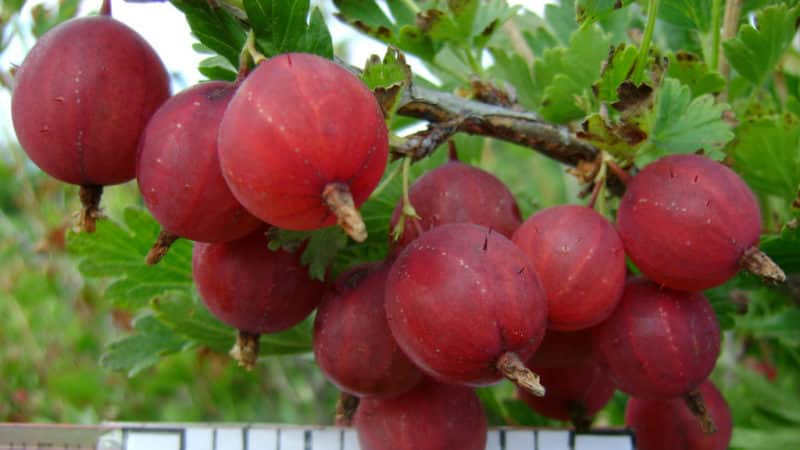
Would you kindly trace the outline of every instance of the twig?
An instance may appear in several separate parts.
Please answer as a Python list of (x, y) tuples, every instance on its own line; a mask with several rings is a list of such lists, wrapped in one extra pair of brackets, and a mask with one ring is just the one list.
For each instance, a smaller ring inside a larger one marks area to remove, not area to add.
[[(743, 0), (727, 0), (723, 22), (723, 26), (721, 40), (723, 43), (728, 40), (733, 38), (737, 33), (742, 8)], [(719, 72), (726, 81), (726, 86), (718, 96), (719, 102), (725, 102), (727, 99), (727, 88), (730, 75), (730, 65), (723, 51), (719, 56)]]
[(521, 56), (526, 61), (529, 67), (534, 63), (535, 56), (532, 50), (525, 40), (525, 39), (513, 19), (506, 22), (503, 26), (503, 30), (506, 34), (515, 52)]
[(403, 93), (398, 111), (400, 115), (422, 119), (435, 123), (446, 123), (459, 132), (496, 138), (531, 148), (553, 159), (575, 167), (580, 161), (595, 161), (599, 151), (591, 145), (579, 139), (565, 127), (545, 122), (534, 112), (517, 111), (507, 108), (465, 99), (454, 95), (416, 86), (409, 86)]

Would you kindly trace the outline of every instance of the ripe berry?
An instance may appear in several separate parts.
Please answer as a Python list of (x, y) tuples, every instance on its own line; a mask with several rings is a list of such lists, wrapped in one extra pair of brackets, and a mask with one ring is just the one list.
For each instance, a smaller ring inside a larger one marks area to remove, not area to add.
[[(172, 97), (153, 115), (144, 132), (137, 162), (137, 181), (146, 206), (163, 228), (160, 240), (173, 241), (178, 237), (204, 242), (223, 242), (238, 239), (254, 231), (261, 223), (241, 206), (230, 191), (221, 173), (217, 151), (217, 133), (222, 115), (235, 90), (235, 86), (225, 82), (208, 82), (193, 87)], [(169, 247), (156, 245), (148, 257), (148, 263), (156, 263)]]
[(421, 380), (422, 374), (400, 349), (390, 331), (384, 306), (386, 277), (389, 271), (389, 266), (375, 264), (356, 268), (340, 277), (333, 291), (325, 296), (319, 306), (315, 321), (313, 347), (318, 365), (325, 375), (342, 390), (360, 396), (386, 396), (395, 395), (409, 390)]
[(470, 450), (485, 450), (487, 436), (487, 422), (481, 403), (472, 389), (461, 386), (440, 384), (430, 380), (425, 380), (412, 390), (399, 396), (385, 399), (368, 397), (362, 399), (355, 416), (355, 421), (361, 450), (440, 450), (447, 449)]
[(609, 373), (619, 389), (631, 395), (644, 398), (669, 398), (683, 395), (694, 389), (707, 378), (714, 366), (720, 350), (720, 332), (714, 311), (709, 303), (702, 294), (676, 291), (660, 287), (646, 279), (631, 279), (627, 284), (621, 302), (611, 317), (593, 330), (594, 343), (600, 357), (608, 365)]
[(338, 223), (355, 239), (360, 241), (366, 239), (366, 230), (357, 208), (367, 199), (381, 178), (388, 156), (387, 130), (381, 110), (370, 90), (356, 77), (335, 63), (314, 55), (293, 53), (277, 56), (261, 63), (244, 81), (231, 101), (220, 126), (219, 149), (223, 174), (237, 199), (252, 213), (264, 221), (278, 227), (294, 230), (311, 230)]
[(573, 205), (563, 205), (545, 209), (528, 218), (515, 233), (512, 240), (526, 253), (537, 272), (546, 294), (548, 305), (548, 327), (555, 330), (568, 331), (590, 327), (606, 319), (611, 313), (621, 297), (625, 282), (626, 266), (622, 242), (611, 224), (602, 216), (590, 208)]
[[(424, 232), (437, 226), (449, 223), (472, 223), (487, 227), (509, 238), (519, 226), (521, 222), (520, 212), (513, 195), (501, 181), (491, 174), (475, 167), (459, 162), (454, 159), (418, 178), (409, 189), (409, 199), (419, 217), (408, 220), (403, 227), (403, 232), (399, 240), (392, 244), (398, 249), (402, 249)], [(394, 210), (391, 220), (391, 227), (393, 230), (400, 218), (403, 206), (401, 201)]]
[(66, 21), (42, 36), (17, 71), (12, 101), (12, 118), (19, 142), (33, 162), (48, 174), (64, 182), (81, 186), (81, 199), (84, 204), (83, 226), (88, 232), (93, 230), (103, 186), (126, 182), (135, 176), (136, 153), (141, 133), (151, 115), (169, 95), (169, 79), (165, 68), (152, 48), (132, 29), (106, 15)]
[(689, 291), (699, 291), (722, 284), (736, 273), (742, 265), (755, 272), (781, 281), (785, 277), (777, 266), (770, 267), (764, 260), (765, 255), (757, 250), (761, 225), (761, 218), (758, 204), (753, 194), (737, 174), (721, 164), (699, 155), (673, 155), (661, 159), (647, 166), (630, 181), (619, 208), (617, 219), (620, 233), (626, 252), (641, 271), (649, 278), (670, 288)]
[(680, 399), (664, 400), (650, 400), (630, 398), (627, 404), (625, 415), (625, 423), (635, 432), (637, 449), (644, 450), (726, 450), (731, 439), (732, 429), (731, 413), (724, 398), (711, 381), (706, 381), (698, 388), (718, 430), (710, 434), (703, 432), (692, 413)]
[(528, 364), (535, 367), (550, 368), (568, 367), (579, 364), (586, 359), (592, 357), (592, 329), (586, 329), (570, 332), (559, 332), (551, 329), (547, 331), (541, 344), (532, 357), (528, 360)]
[(428, 231), (406, 247), (393, 264), (386, 286), (386, 307), (390, 327), (399, 345), (415, 364), (434, 377), (444, 382), (479, 386), (493, 383), (505, 376), (542, 395), (543, 391), (535, 376), (526, 369), (520, 360), (527, 360), (540, 344), (545, 331), (547, 304), (535, 272), (524, 253), (506, 238), (486, 228), (472, 224), (447, 224)]
[(310, 279), (307, 268), (300, 263), (300, 252), (272, 251), (268, 249), (268, 239), (261, 230), (239, 240), (217, 244), (195, 243), (193, 254), (193, 277), (201, 298), (211, 313), (223, 322), (238, 329), (240, 333), (234, 357), (249, 368), (256, 361), (258, 334), (273, 333), (290, 328), (305, 319), (319, 303), (325, 287), (320, 282)]
[(606, 367), (609, 375), (617, 388), (630, 395), (642, 398), (666, 399), (684, 396), (689, 403), (697, 404), (702, 402), (693, 392), (711, 373), (720, 351), (720, 331), (715, 314), (710, 304), (701, 293), (690, 293), (663, 288), (652, 282), (641, 278), (630, 280), (627, 284), (621, 302), (609, 319), (593, 329), (593, 344), (600, 360)]
[(589, 428), (592, 416), (604, 407), (612, 397), (615, 389), (611, 381), (607, 376), (604, 369), (592, 358), (586, 358), (578, 364), (571, 366), (551, 368), (544, 368), (528, 364), (527, 366), (541, 377), (543, 384), (547, 386), (547, 395), (543, 397), (536, 397), (523, 390), (518, 391), (519, 397), (532, 409), (543, 416), (562, 421), (571, 421), (578, 430), (584, 430)]

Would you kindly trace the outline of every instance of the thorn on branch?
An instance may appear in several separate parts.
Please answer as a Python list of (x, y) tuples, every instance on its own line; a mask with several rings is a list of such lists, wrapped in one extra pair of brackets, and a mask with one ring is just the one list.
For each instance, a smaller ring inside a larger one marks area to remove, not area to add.
[(493, 105), (519, 110), (519, 106), (516, 100), (514, 93), (500, 88), (492, 82), (487, 80), (483, 80), (477, 77), (473, 76), (470, 81), (472, 91), (471, 94), (472, 98), (482, 103)]
[(450, 122), (436, 123), (430, 123), (427, 129), (408, 136), (403, 143), (392, 147), (393, 159), (397, 159), (408, 156), (417, 161), (430, 155), (434, 150), (447, 141), (459, 130), (459, 120), (448, 121)]

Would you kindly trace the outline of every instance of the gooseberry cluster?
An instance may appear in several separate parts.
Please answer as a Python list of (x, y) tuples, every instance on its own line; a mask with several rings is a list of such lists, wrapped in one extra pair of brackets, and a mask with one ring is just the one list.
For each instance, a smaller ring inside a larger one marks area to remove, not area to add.
[[(258, 356), (258, 335), (289, 329), (316, 311), (312, 348), (322, 372), (345, 393), (362, 399), (354, 417), (363, 449), (484, 449), (487, 422), (474, 389), (508, 378), (519, 386), (519, 397), (538, 413), (585, 428), (617, 389), (631, 396), (625, 420), (639, 435), (639, 448), (725, 448), (730, 437), (730, 411), (708, 378), (720, 353), (720, 329), (708, 300), (699, 292), (725, 282), (739, 270), (759, 264), (758, 244), (761, 220), (757, 201), (742, 180), (725, 166), (699, 155), (667, 156), (645, 167), (629, 181), (614, 225), (589, 206), (565, 205), (544, 209), (523, 221), (514, 197), (498, 178), (455, 158), (419, 178), (407, 193), (416, 215), (407, 216), (406, 199), (395, 210), (391, 227), (402, 229), (385, 261), (353, 268), (328, 285), (311, 279), (300, 258), (301, 250), (269, 249), (268, 227), (308, 231), (338, 223), (355, 241), (364, 241), (367, 231), (357, 209), (377, 186), (388, 160), (388, 134), (382, 111), (371, 92), (357, 77), (331, 61), (310, 54), (290, 53), (268, 58), (236, 82), (205, 82), (170, 97), (165, 68), (144, 40), (107, 14), (66, 22), (43, 37), (18, 70), (12, 115), (20, 142), (33, 161), (53, 177), (81, 186), (85, 228), (92, 230), (101, 188), (136, 178), (145, 204), (164, 229), (146, 262), (156, 264), (177, 237), (194, 240), (193, 275), (202, 301), (216, 317), (240, 331), (234, 357), (251, 367)], [(641, 272), (641, 277), (628, 274), (626, 255)]]

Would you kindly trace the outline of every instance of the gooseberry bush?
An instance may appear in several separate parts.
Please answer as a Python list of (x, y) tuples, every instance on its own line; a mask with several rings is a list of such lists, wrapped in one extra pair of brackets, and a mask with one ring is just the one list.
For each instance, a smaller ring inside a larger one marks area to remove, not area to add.
[[(106, 1), (98, 17), (70, 19), (44, 34), (12, 76), (14, 126), (21, 145), (36, 166), (59, 180), (80, 186), (85, 229), (69, 232), (68, 245), (83, 275), (106, 283), (104, 300), (136, 316), (132, 334), (109, 344), (102, 363), (134, 375), (174, 353), (205, 349), (230, 354), (247, 369), (291, 353), (312, 359), (341, 394), (336, 423), (355, 425), (364, 449), (485, 448), (486, 425), (628, 426), (641, 436), (637, 448), (790, 448), (798, 442), (800, 374), (798, 273), (800, 269), (800, 48), (793, 44), (800, 10), (794, 1), (553, 1), (534, 12), (533, 2), (513, 6), (502, 0), (337, 0), (311, 9), (308, 0), (170, 1), (187, 19), (197, 42), (192, 50), (208, 55), (197, 69), (208, 81), (170, 95), (164, 66), (138, 34), (115, 20)], [(387, 47), (366, 61), (350, 61), (345, 47), (335, 46), (328, 28), (334, 20)], [(101, 220), (99, 189), (135, 178), (143, 200)], [(779, 367), (778, 376), (767, 380), (753, 368)], [(671, 442), (659, 438), (660, 429), (669, 430)]]

